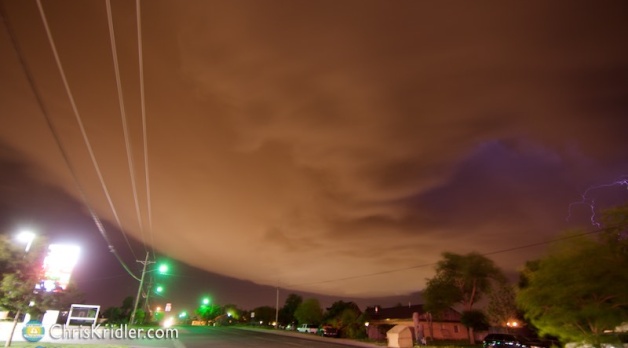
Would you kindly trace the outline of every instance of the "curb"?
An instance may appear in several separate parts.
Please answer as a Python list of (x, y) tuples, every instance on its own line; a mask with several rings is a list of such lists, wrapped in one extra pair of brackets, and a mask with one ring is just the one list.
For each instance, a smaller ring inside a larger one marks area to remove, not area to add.
[(259, 329), (255, 328), (243, 327), (234, 327), (234, 329), (245, 330), (277, 335), (293, 337), (313, 341), (332, 343), (344, 345), (349, 346), (369, 348), (382, 348), (387, 346), (385, 345), (378, 345), (373, 343), (361, 342), (349, 339), (341, 338), (333, 338), (323, 337), (313, 334), (302, 333), (280, 330)]

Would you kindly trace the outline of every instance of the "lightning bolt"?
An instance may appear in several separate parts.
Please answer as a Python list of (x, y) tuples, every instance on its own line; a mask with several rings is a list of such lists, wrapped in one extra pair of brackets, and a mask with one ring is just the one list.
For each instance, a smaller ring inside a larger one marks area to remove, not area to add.
[(608, 183), (591, 186), (586, 189), (581, 196), (581, 200), (573, 202), (569, 204), (568, 215), (567, 220), (570, 220), (572, 215), (572, 208), (577, 205), (584, 205), (589, 207), (591, 212), (590, 220), (593, 225), (599, 228), (602, 225), (597, 221), (595, 199), (590, 197), (593, 192), (601, 189), (613, 187), (618, 186), (625, 186), (628, 190), (628, 176), (621, 176), (618, 180)]

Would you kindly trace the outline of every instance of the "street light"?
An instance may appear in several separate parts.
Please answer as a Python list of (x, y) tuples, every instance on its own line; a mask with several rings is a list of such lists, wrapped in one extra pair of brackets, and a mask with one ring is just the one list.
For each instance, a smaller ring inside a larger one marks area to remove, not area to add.
[(28, 231), (21, 231), (17, 236), (18, 241), (23, 242), (21, 243), (26, 243), (25, 251), (26, 253), (29, 251), (33, 241), (36, 235), (32, 232)]
[[(15, 237), (18, 241), (26, 243), (25, 253), (22, 258), (25, 258), (28, 252), (35, 237), (35, 233), (28, 231), (22, 231)], [(18, 307), (14, 317), (13, 324), (11, 328), (10, 333), (5, 343), (4, 347), (9, 347), (11, 344), (21, 311), (22, 310)], [(34, 306), (35, 303), (32, 301), (30, 301), (29, 306), (30, 307)]]
[(513, 327), (515, 328), (519, 326), (519, 323), (515, 320), (509, 320), (506, 325), (508, 326), (506, 327)]
[(166, 264), (161, 264), (158, 268), (158, 272), (162, 274), (164, 274), (168, 272), (169, 268), (170, 267)]

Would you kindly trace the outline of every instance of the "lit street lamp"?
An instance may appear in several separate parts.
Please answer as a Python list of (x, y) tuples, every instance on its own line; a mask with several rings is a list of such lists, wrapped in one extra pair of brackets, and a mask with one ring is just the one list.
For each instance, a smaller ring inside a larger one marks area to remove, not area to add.
[(158, 269), (159, 273), (164, 274), (166, 274), (168, 272), (169, 268), (167, 264), (161, 264)]
[(27, 254), (29, 250), (36, 235), (32, 232), (28, 231), (21, 231), (17, 236), (18, 241), (23, 242), (21, 243), (26, 243), (25, 251)]

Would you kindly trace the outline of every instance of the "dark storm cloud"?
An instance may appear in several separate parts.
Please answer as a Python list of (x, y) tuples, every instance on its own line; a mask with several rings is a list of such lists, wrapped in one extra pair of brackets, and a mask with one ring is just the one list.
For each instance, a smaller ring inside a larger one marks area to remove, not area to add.
[[(136, 284), (128, 281), (131, 277), (126, 275), (109, 250), (83, 205), (72, 197), (58, 188), (41, 182), (38, 178), (42, 169), (14, 158), (19, 152), (12, 148), (0, 143), (0, 226), (0, 234), (12, 235), (23, 229), (27, 229), (37, 234), (34, 243), (69, 243), (77, 245), (81, 248), (80, 260), (73, 274), (73, 280), (85, 294), (85, 299), (91, 303), (98, 303), (104, 306), (113, 305), (133, 292)], [(116, 229), (105, 223), (108, 235), (113, 244), (121, 247), (119, 252), (122, 257), (129, 258), (129, 254), (124, 237)], [(120, 286), (103, 290), (103, 284), (116, 280)]]
[[(597, 7), (585, 2), (470, 3), (364, 2), (185, 2), (154, 1), (143, 4), (148, 135), (155, 247), (200, 268), (257, 282), (333, 294), (364, 296), (408, 293), (420, 289), (433, 270), (426, 266), (438, 260), (442, 252), (494, 251), (547, 240), (576, 221), (565, 222), (566, 208), (590, 184), (610, 180), (628, 171), (625, 130), (628, 125), (628, 65), (626, 5), (618, 1)], [(97, 153), (128, 231), (142, 240), (133, 207), (107, 47), (108, 43), (98, 7), (92, 4), (94, 16), (63, 21), (53, 14), (63, 12), (62, 4), (46, 3), (72, 78)], [(136, 68), (131, 10), (118, 3), (115, 10), (123, 53), (124, 83), (136, 150), (141, 148)], [(24, 139), (47, 132), (34, 120), (35, 130), (23, 131), (15, 120), (2, 137), (54, 172), (61, 186), (66, 175), (45, 152), (14, 136), (19, 131)], [(86, 164), (82, 172), (103, 214), (111, 219), (70, 119), (60, 107), (52, 111), (74, 145), (73, 160)], [(493, 256), (509, 273), (543, 250), (538, 248)], [(7, 98), (7, 105), (36, 120), (37, 113), (27, 108), (28, 97)], [(34, 50), (23, 23), (18, 25), (27, 53)], [(97, 47), (84, 65), (81, 46), (88, 43)], [(43, 84), (54, 84), (55, 71), (36, 74)], [(47, 99), (63, 104), (63, 96), (44, 89)], [(43, 72), (46, 61), (30, 55), (31, 64)], [(91, 33), (76, 35), (77, 27)]]

